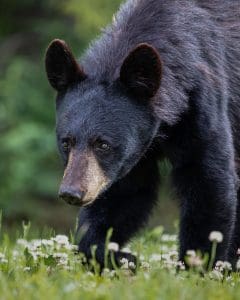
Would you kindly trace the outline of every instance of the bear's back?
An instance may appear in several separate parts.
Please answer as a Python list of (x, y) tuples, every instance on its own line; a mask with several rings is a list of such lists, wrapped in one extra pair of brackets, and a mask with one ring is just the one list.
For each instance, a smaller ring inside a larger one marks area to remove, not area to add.
[(83, 66), (89, 76), (100, 82), (110, 82), (118, 78), (121, 64), (130, 51), (138, 44), (143, 42), (151, 44), (159, 51), (163, 64), (163, 75), (161, 87), (159, 94), (159, 100), (156, 104), (156, 111), (163, 116), (163, 120), (170, 124), (176, 122), (178, 116), (188, 108), (188, 95), (185, 91), (191, 91), (199, 77), (211, 75), (213, 81), (219, 81), (220, 86), (226, 86), (229, 97), (231, 121), (234, 126), (238, 126), (238, 116), (240, 112), (240, 97), (239, 93), (240, 77), (240, 8), (240, 0), (231, 1), (219, 0), (178, 1), (152, 0), (129, 0), (121, 6), (119, 11), (113, 19), (113, 23), (104, 30), (102, 36), (93, 42), (83, 58)]

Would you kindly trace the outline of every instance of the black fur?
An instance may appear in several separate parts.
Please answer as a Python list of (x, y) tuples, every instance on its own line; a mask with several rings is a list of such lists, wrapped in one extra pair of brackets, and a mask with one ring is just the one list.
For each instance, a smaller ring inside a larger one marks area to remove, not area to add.
[[(83, 82), (74, 82), (58, 94), (57, 107), (57, 134), (61, 153), (61, 142), (66, 135), (70, 134), (76, 137), (78, 150), (89, 149), (88, 141), (95, 134), (112, 145), (112, 152), (106, 157), (98, 157), (98, 161), (111, 181), (108, 187), (92, 205), (83, 209), (80, 216), (80, 226), (87, 225), (87, 231), (79, 246), (80, 250), (90, 256), (90, 246), (96, 243), (99, 247), (97, 255), (99, 262), (103, 264), (103, 250), (106, 232), (109, 227), (113, 228), (112, 240), (122, 245), (140, 228), (147, 219), (157, 197), (156, 188), (158, 184), (157, 160), (164, 156), (170, 159), (173, 166), (173, 182), (181, 202), (180, 259), (183, 259), (187, 249), (198, 249), (205, 252), (210, 250), (209, 233), (214, 230), (221, 231), (225, 237), (217, 250), (217, 259), (233, 259), (240, 244), (240, 214), (237, 202), (240, 144), (238, 135), (240, 131), (240, 19), (239, 0), (166, 1), (162, 0), (129, 0), (121, 8), (112, 25), (106, 28), (102, 36), (92, 44), (84, 56), (81, 64), (87, 77)], [(146, 51), (137, 52), (141, 43), (145, 43)], [(67, 154), (62, 155), (67, 163)], [(59, 84), (55, 81), (54, 88)]]

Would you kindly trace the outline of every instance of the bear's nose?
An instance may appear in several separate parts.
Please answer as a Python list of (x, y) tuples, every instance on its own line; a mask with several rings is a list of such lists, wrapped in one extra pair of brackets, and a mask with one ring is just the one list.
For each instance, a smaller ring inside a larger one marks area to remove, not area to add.
[(59, 193), (59, 198), (63, 200), (69, 204), (71, 205), (80, 206), (82, 205), (82, 201), (84, 197), (85, 193), (85, 192), (72, 189), (73, 188), (61, 187)]

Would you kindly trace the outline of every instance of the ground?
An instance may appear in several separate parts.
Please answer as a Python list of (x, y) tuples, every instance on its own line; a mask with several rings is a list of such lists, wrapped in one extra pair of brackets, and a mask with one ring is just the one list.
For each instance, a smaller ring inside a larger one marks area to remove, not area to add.
[[(0, 300), (11, 299), (25, 300), (32, 299), (72, 299), (142, 299), (147, 300), (156, 299), (173, 300), (178, 299), (210, 300), (215, 299), (220, 300), (240, 299), (240, 275), (229, 271), (230, 267), (229, 263), (220, 262), (214, 271), (204, 271), (204, 260), (195, 253), (189, 251), (189, 260), (190, 270), (185, 271), (183, 266), (177, 263), (177, 236), (166, 234), (161, 226), (154, 229), (142, 232), (123, 250), (134, 252), (139, 258), (139, 264), (136, 272), (133, 265), (129, 266), (127, 261), (123, 261), (122, 269), (111, 271), (106, 268), (100, 276), (96, 263), (93, 262), (95, 273), (82, 264), (84, 258), (75, 254), (76, 247), (70, 242), (73, 238), (62, 235), (57, 235), (50, 231), (45, 235), (45, 239), (33, 239), (34, 233), (29, 232), (29, 226), (23, 225), (23, 234), (18, 234), (18, 238), (12, 242), (7, 234), (1, 231), (0, 256)], [(112, 250), (116, 249), (118, 245), (109, 243), (108, 249)]]

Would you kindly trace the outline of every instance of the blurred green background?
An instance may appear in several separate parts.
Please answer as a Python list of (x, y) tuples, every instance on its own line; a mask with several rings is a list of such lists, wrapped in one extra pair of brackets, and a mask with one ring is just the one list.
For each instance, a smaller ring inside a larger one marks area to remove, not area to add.
[[(56, 148), (55, 135), (55, 109), (54, 92), (50, 87), (45, 76), (44, 61), (45, 50), (50, 41), (56, 37), (66, 40), (71, 46), (75, 55), (80, 56), (90, 41), (98, 35), (102, 27), (111, 21), (112, 15), (118, 8), (120, 0), (23, 0), (0, 0), (0, 7), (0, 207), (3, 211), (5, 225), (9, 227), (19, 224), (22, 220), (31, 220), (37, 227), (50, 226), (63, 231), (67, 231), (74, 225), (78, 210), (60, 202), (56, 197), (63, 170)], [(163, 224), (170, 230), (177, 215), (176, 203), (171, 195), (168, 178), (169, 170), (168, 164), (164, 163), (161, 167), (163, 182), (159, 204), (150, 223), (152, 225)]]

